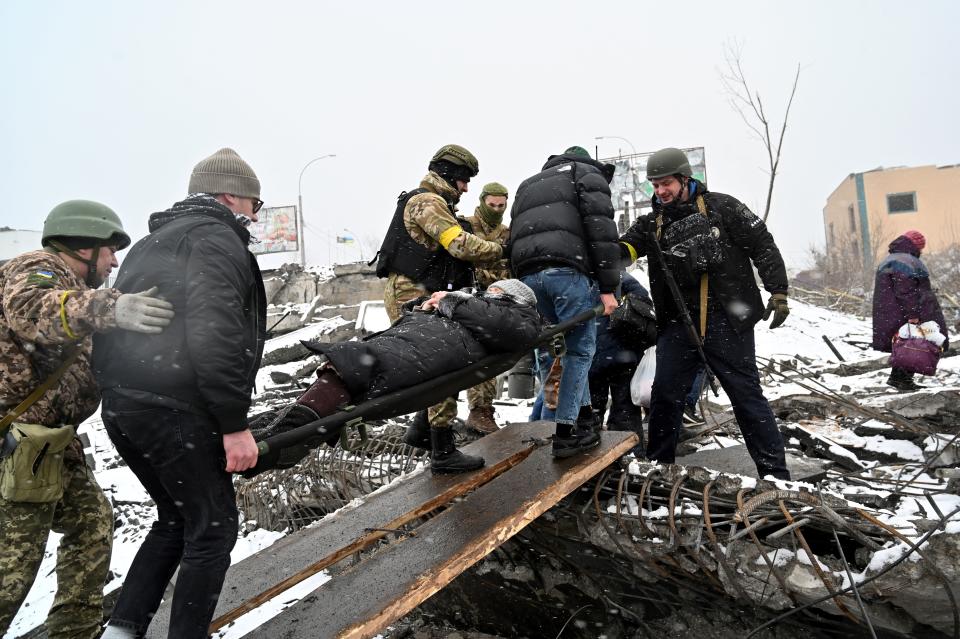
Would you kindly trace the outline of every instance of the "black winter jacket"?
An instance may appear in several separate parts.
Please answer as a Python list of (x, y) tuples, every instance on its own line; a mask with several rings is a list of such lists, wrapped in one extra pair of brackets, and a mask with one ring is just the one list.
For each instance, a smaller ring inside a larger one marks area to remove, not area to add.
[(99, 385), (105, 393), (117, 393), (145, 403), (175, 407), (212, 416), (223, 434), (247, 429), (247, 415), (265, 338), (266, 302), (262, 278), (256, 258), (248, 251), (249, 232), (238, 223), (230, 210), (209, 196), (192, 196), (166, 211), (150, 215), (150, 234), (135, 244), (125, 259), (115, 286), (124, 293), (139, 292), (157, 286), (160, 296), (173, 303), (176, 314), (170, 326), (158, 335), (144, 335), (126, 331), (114, 331), (97, 335), (94, 348), (94, 367)]
[(609, 182), (613, 175), (613, 167), (588, 158), (565, 154), (550, 157), (541, 172), (527, 179), (519, 186), (511, 212), (509, 252), (512, 272), (519, 278), (551, 267), (566, 266), (575, 268), (596, 280), (601, 293), (613, 293), (619, 282), (620, 262), (614, 211), (610, 194)]
[[(763, 222), (736, 198), (722, 193), (709, 192), (702, 183), (692, 180), (693, 191), (688, 201), (662, 205), (655, 198), (652, 213), (639, 218), (620, 239), (627, 264), (638, 256), (648, 256), (650, 286), (659, 328), (682, 318), (667, 286), (662, 268), (650, 250), (650, 232), (655, 231), (657, 214), (663, 215), (662, 239), (667, 235), (670, 226), (691, 215), (701, 215), (695, 201), (697, 193), (703, 195), (708, 213), (709, 226), (714, 227), (723, 262), (708, 269), (708, 299), (721, 305), (733, 327), (739, 332), (752, 328), (760, 319), (765, 307), (755, 280), (751, 262), (755, 265), (766, 290), (771, 293), (788, 291), (788, 281), (784, 262), (771, 234)], [(687, 281), (681, 274), (675, 273), (683, 297), (695, 325), (697, 325), (700, 305), (699, 280)], [(662, 250), (668, 253), (671, 247), (661, 241)]]
[(528, 350), (540, 333), (541, 321), (535, 307), (514, 301), (508, 296), (474, 295), (453, 291), (442, 300), (437, 312), (420, 311), (415, 308), (424, 298), (407, 304), (401, 318), (388, 329), (359, 341), (325, 344), (305, 342), (305, 346), (328, 357), (346, 386), (354, 401), (362, 401), (405, 388), (463, 368), (493, 353)]

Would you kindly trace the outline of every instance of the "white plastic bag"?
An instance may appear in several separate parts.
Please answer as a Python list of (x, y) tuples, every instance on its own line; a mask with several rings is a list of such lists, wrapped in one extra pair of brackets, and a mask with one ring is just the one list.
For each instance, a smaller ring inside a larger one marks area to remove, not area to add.
[(633, 375), (630, 385), (631, 398), (634, 405), (649, 408), (651, 398), (652, 386), (654, 379), (656, 367), (656, 346), (651, 346), (645, 351), (643, 356)]
[(933, 321), (927, 321), (920, 324), (912, 324), (908, 323), (901, 326), (898, 332), (898, 336), (903, 339), (918, 338), (922, 338), (932, 342), (941, 347), (946, 338), (940, 332), (939, 325)]

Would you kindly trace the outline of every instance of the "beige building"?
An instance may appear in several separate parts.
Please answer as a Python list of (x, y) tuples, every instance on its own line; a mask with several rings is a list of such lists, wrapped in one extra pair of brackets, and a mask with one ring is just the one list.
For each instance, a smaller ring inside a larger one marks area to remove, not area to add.
[(823, 212), (827, 254), (833, 257), (856, 257), (856, 263), (871, 268), (886, 255), (889, 242), (907, 230), (915, 229), (924, 234), (927, 240), (926, 252), (936, 252), (955, 244), (960, 245), (960, 165), (930, 166), (879, 168), (867, 172), (850, 174), (827, 199)]

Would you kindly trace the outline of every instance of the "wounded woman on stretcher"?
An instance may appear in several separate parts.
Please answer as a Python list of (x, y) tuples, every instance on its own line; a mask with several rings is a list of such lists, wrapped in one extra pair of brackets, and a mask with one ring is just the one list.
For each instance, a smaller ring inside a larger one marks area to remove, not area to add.
[[(258, 415), (250, 424), (255, 439), (259, 441), (312, 422), (332, 413), (344, 404), (356, 404), (460, 370), (492, 354), (522, 351), (533, 346), (541, 330), (541, 319), (536, 308), (536, 297), (531, 289), (515, 278), (492, 283), (484, 293), (471, 294), (465, 291), (440, 292), (408, 302), (401, 317), (390, 328), (361, 340), (329, 344), (302, 342), (307, 348), (323, 356), (315, 382), (290, 406)], [(308, 439), (302, 443), (262, 455), (255, 467), (244, 473), (248, 478), (269, 469), (292, 467), (306, 456), (310, 449), (325, 443), (334, 446), (339, 438), (338, 432)]]

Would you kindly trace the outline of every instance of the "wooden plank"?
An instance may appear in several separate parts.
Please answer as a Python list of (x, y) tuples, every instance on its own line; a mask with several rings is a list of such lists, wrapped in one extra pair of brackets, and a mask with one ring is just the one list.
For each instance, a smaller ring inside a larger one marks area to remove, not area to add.
[[(465, 452), (482, 455), (486, 462), (485, 467), (473, 473), (432, 476), (429, 470), (398, 481), (371, 495), (360, 505), (342, 509), (332, 516), (286, 537), (269, 547), (231, 566), (226, 576), (211, 629), (218, 628), (265, 601), (339, 561), (387, 536), (386, 532), (365, 532), (369, 528), (396, 529), (478, 487), (516, 465), (533, 451), (534, 445), (523, 441), (532, 438), (546, 438), (553, 434), (556, 425), (551, 422), (539, 422), (511, 424), (464, 447)], [(161, 605), (148, 629), (147, 638), (165, 637), (169, 622), (170, 600)]]
[(604, 432), (599, 448), (561, 461), (553, 460), (549, 446), (540, 447), (514, 468), (486, 484), (417, 528), (415, 537), (398, 540), (322, 586), (254, 631), (254, 636), (314, 639), (330, 637), (349, 638), (372, 637), (437, 592), (462, 572), (487, 555), (556, 503), (631, 449), (639, 439), (631, 432)]

